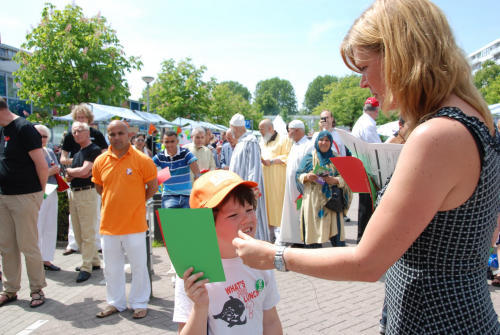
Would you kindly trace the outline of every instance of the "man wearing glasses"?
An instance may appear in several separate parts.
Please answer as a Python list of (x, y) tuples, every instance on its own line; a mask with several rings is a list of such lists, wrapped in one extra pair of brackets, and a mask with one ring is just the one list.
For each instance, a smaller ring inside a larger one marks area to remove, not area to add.
[(97, 219), (97, 195), (94, 184), (91, 180), (93, 162), (101, 153), (102, 149), (91, 141), (90, 136), (90, 132), (88, 124), (76, 121), (72, 125), (72, 134), (76, 143), (80, 145), (80, 150), (73, 156), (71, 167), (66, 169), (66, 178), (71, 184), (71, 190), (69, 194), (69, 199), (70, 213), (76, 241), (81, 250), (82, 260), (82, 265), (76, 269), (79, 273), (76, 280), (77, 284), (90, 279), (92, 269), (100, 269), (100, 260), (95, 243), (95, 223)]
[(162, 208), (189, 208), (189, 197), (192, 186), (190, 175), (190, 170), (193, 174), (195, 179), (199, 177), (200, 171), (197, 163), (197, 159), (189, 150), (179, 147), (177, 133), (174, 131), (167, 131), (163, 138), (163, 142), (165, 150), (156, 154), (153, 158), (155, 165), (162, 169), (168, 167), (170, 171), (171, 177), (163, 183), (162, 201)]

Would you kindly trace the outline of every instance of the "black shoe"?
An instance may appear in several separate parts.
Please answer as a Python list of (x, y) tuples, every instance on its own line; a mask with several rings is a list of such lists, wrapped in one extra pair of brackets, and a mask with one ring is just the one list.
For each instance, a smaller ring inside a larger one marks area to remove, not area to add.
[(62, 255), (66, 256), (77, 252), (76, 250), (72, 249), (66, 249), (63, 253)]
[[(93, 265), (92, 268), (92, 270), (97, 270), (101, 269), (101, 266), (99, 265)], [(77, 267), (76, 266), (75, 271), (79, 272), (77, 271), (80, 271), (81, 267)]]
[(48, 271), (59, 271), (61, 270), (60, 267), (56, 266), (53, 264), (48, 265), (44, 264), (44, 269)]
[(83, 282), (87, 280), (91, 277), (91, 273), (90, 273), (86, 271), (80, 271), (80, 272), (77, 277), (76, 280), (77, 283)]

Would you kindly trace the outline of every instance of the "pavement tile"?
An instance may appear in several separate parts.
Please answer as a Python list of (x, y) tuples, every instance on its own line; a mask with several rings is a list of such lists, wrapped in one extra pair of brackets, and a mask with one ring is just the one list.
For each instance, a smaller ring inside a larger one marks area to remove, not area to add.
[[(136, 334), (177, 334), (177, 326), (172, 320), (174, 304), (174, 289), (166, 273), (170, 268), (170, 261), (164, 248), (153, 248), (154, 273), (153, 278), (153, 297), (150, 302), (148, 316), (140, 321), (132, 319), (131, 312), (127, 311), (104, 319), (99, 319), (94, 316), (105, 304), (105, 289), (102, 270), (92, 272), (92, 277), (85, 283), (77, 284), (75, 267), (81, 265), (81, 254), (62, 256), (64, 245), (60, 244), (56, 251), (54, 263), (63, 269), (59, 272), (47, 272), (47, 286), (44, 290), (47, 300), (45, 305), (36, 309), (29, 308), (29, 290), (24, 264), (23, 269), (21, 289), (18, 293), (19, 301), (0, 308), (0, 335), (15, 335), (41, 320), (49, 320), (30, 334), (86, 335), (101, 334), (121, 335)], [(342, 282), (334, 282), (289, 272), (285, 273), (275, 272), (281, 299), (277, 307), (285, 334), (296, 335), (343, 334), (378, 334), (378, 325), (384, 297), (384, 278), (374, 283)], [(355, 241), (357, 227), (355, 222), (350, 222), (345, 227), (347, 241)], [(500, 312), (500, 289), (490, 287), (494, 308)], [(357, 202), (355, 199), (348, 215), (353, 221), (357, 220)], [(129, 274), (126, 281), (130, 281)]]

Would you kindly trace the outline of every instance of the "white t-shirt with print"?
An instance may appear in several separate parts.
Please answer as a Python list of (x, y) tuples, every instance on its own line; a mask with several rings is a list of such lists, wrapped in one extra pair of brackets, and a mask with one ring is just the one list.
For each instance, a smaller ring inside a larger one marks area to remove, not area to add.
[[(241, 259), (239, 257), (230, 259), (221, 259), (227, 281), (206, 284), (209, 297), (208, 333), (220, 335), (229, 334), (254, 335), (263, 333), (263, 311), (271, 309), (277, 305), (279, 297), (273, 270), (256, 270), (244, 265)], [(192, 310), (193, 303), (185, 293), (183, 280), (177, 276), (175, 291), (175, 304), (173, 322), (186, 323)]]

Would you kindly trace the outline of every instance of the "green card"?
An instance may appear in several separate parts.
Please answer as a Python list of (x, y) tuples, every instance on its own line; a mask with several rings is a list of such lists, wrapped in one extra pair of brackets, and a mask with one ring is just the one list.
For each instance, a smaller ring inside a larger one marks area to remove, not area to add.
[(157, 211), (165, 244), (172, 263), (177, 274), (182, 277), (184, 272), (191, 266), (194, 268), (194, 272), (204, 272), (204, 276), (200, 279), (208, 278), (212, 282), (222, 282), (226, 280), (222, 264), (216, 233), (212, 209), (205, 208), (197, 209), (162, 209)]

